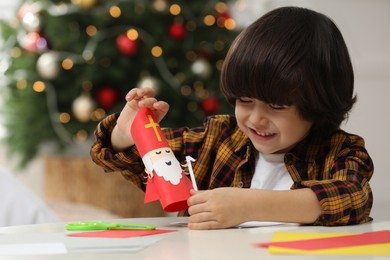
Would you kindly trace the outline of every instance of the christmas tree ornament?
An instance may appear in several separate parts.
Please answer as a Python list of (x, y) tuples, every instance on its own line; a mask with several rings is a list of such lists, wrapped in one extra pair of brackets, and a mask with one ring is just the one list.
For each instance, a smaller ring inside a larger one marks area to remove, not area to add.
[(181, 23), (176, 22), (172, 24), (171, 24), (169, 28), (169, 34), (173, 39), (178, 40), (183, 40), (186, 36), (187, 32), (184, 25)]
[(220, 101), (215, 97), (209, 97), (205, 99), (204, 99), (201, 104), (202, 109), (206, 115), (211, 115), (216, 113), (220, 107)]
[(146, 203), (159, 200), (163, 208), (167, 212), (174, 212), (186, 209), (188, 208), (187, 199), (191, 196), (190, 191), (193, 187), (191, 180), (186, 175), (179, 162), (176, 158), (164, 135), (154, 114), (149, 108), (141, 108), (137, 113), (131, 126), (130, 132), (144, 164), (146, 172), (148, 176), (144, 202)]
[(140, 45), (138, 40), (133, 40), (128, 37), (127, 34), (122, 34), (118, 36), (116, 40), (116, 44), (120, 52), (125, 55), (132, 56), (138, 53), (138, 52)]
[(39, 12), (41, 9), (40, 5), (37, 3), (31, 3), (29, 2), (22, 5), (17, 12), (17, 17), (21, 22), (24, 28), (28, 31), (39, 31), (41, 20), (40, 22)]
[(49, 51), (44, 53), (40, 55), (37, 61), (37, 70), (40, 76), (45, 79), (51, 80), (57, 77), (60, 71), (59, 59), (59, 55), (58, 53), (53, 51)]
[(47, 42), (45, 38), (38, 32), (29, 32), (29, 33), (21, 35), (17, 38), (21, 46), (27, 51), (35, 53), (40, 53), (44, 52), (47, 48)]
[(117, 103), (118, 99), (118, 94), (117, 90), (110, 86), (105, 86), (98, 90), (97, 94), (97, 98), (99, 106), (107, 110), (110, 109)]
[(72, 111), (75, 117), (81, 122), (86, 122), (90, 121), (91, 115), (95, 109), (96, 105), (93, 99), (91, 98), (89, 93), (83, 93), (73, 101), (72, 106)]
[(202, 58), (200, 59), (198, 59), (192, 64), (191, 69), (195, 75), (197, 75), (203, 79), (210, 77), (212, 70), (210, 63), (206, 60)]
[(22, 17), (21, 21), (24, 28), (28, 31), (39, 31), (40, 27), (40, 22), (41, 24), (40, 18), (38, 13), (28, 12)]

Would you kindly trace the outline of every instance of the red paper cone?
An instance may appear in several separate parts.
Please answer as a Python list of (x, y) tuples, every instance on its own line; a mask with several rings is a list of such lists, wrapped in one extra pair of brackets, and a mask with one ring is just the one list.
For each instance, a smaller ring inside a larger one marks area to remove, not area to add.
[(147, 108), (141, 108), (138, 112), (131, 127), (131, 133), (136, 146), (145, 165), (149, 178), (147, 184), (144, 203), (159, 200), (164, 210), (168, 212), (173, 212), (188, 209), (187, 200), (190, 196), (190, 190), (192, 187), (192, 183), (182, 170), (178, 161), (175, 157), (152, 111)]

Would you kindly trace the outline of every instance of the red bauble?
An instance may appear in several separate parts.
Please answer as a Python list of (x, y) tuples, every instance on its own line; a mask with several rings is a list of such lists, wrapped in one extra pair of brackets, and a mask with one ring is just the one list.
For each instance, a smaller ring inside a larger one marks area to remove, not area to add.
[(109, 109), (113, 107), (116, 103), (118, 99), (118, 92), (112, 87), (108, 86), (100, 89), (97, 94), (97, 99), (100, 106), (105, 109)]
[(125, 55), (132, 56), (138, 53), (139, 47), (139, 41), (137, 40), (132, 40), (128, 38), (126, 34), (122, 34), (117, 37), (116, 42), (118, 48), (121, 53)]
[(218, 12), (218, 18), (222, 18), (226, 20), (227, 19), (231, 18), (231, 14), (227, 11), (223, 11), (225, 12)]
[(218, 99), (214, 97), (209, 97), (202, 101), (202, 102), (201, 106), (203, 111), (208, 115), (215, 114), (218, 110), (220, 106), (220, 103)]
[(176, 40), (180, 40), (184, 39), (187, 33), (185, 28), (183, 24), (179, 23), (173, 23), (169, 28), (169, 35)]

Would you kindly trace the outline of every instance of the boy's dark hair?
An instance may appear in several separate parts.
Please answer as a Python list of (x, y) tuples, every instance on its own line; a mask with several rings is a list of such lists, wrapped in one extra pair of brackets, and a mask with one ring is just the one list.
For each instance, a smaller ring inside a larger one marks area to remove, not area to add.
[(347, 118), (348, 114), (356, 100), (354, 93), (354, 74), (347, 47), (340, 32), (335, 24), (327, 16), (308, 9), (297, 7), (281, 7), (266, 14), (240, 33), (233, 43), (226, 57), (221, 76), (221, 90), (229, 102), (234, 105), (237, 98), (242, 97), (256, 98), (270, 104), (279, 105), (296, 105), (302, 118), (313, 123), (313, 129), (325, 134), (338, 128), (343, 120)]

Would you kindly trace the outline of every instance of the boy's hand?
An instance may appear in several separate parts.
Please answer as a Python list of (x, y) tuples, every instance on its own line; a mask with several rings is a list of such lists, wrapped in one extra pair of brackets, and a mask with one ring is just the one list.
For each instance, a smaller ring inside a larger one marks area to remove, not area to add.
[(154, 113), (159, 123), (167, 113), (169, 109), (169, 104), (163, 101), (158, 101), (154, 98), (155, 94), (151, 88), (135, 88), (130, 90), (126, 96), (126, 104), (122, 110), (120, 115), (117, 121), (117, 124), (114, 128), (111, 135), (111, 139), (112, 147), (117, 151), (122, 151), (131, 146), (135, 144), (130, 133), (130, 128), (132, 124), (136, 114), (140, 108), (145, 107), (150, 108)]
[(197, 191), (191, 190), (192, 195), (188, 200), (189, 209), (188, 211), (190, 215), (188, 226), (191, 229), (216, 229), (232, 227), (245, 222), (244, 218), (245, 214), (242, 210), (242, 206), (247, 203), (242, 202), (242, 189), (238, 188), (218, 188), (213, 190)]

